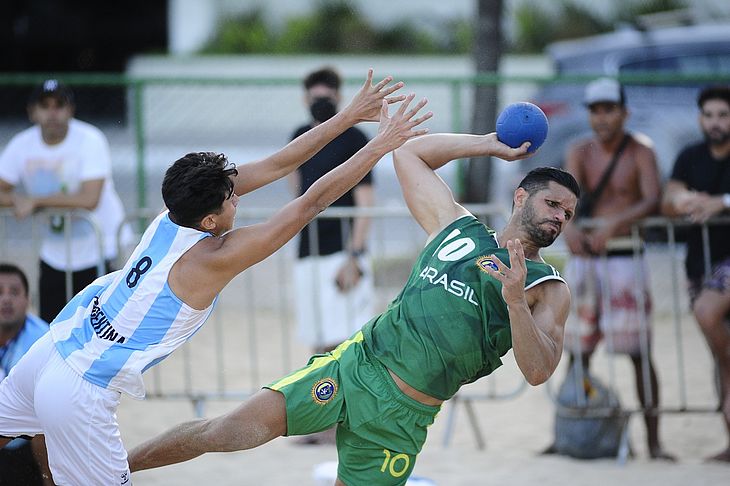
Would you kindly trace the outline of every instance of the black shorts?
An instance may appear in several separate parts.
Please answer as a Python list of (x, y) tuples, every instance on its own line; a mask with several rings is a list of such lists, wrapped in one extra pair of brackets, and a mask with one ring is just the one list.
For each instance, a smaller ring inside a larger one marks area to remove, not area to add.
[[(66, 272), (63, 270), (57, 270), (44, 262), (40, 261), (39, 296), (40, 303), (39, 308), (40, 317), (47, 322), (50, 323), (64, 307), (68, 301), (66, 291)], [(92, 267), (72, 272), (72, 289), (70, 295), (73, 296), (99, 277), (97, 267)], [(105, 261), (105, 273), (111, 272), (111, 261)]]

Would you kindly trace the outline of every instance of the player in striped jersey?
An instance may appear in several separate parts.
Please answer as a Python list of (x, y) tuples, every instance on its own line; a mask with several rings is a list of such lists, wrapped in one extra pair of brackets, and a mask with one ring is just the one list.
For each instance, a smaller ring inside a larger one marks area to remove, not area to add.
[(330, 353), (313, 356), (306, 366), (269, 385), (232, 412), (216, 418), (186, 422), (130, 451), (132, 471), (185, 461), (206, 452), (239, 450), (255, 447), (281, 435), (304, 435), (337, 425), (338, 473), (337, 485), (405, 485), (440, 406), (464, 385), (492, 372), (502, 364), (501, 357), (512, 347), (519, 369), (533, 386), (545, 382), (554, 372), (562, 354), (563, 330), (570, 306), (570, 291), (556, 270), (542, 260), (538, 251), (554, 242), (566, 222), (573, 217), (580, 187), (569, 173), (555, 168), (538, 168), (528, 174), (514, 192), (512, 217), (499, 235), (481, 223), (455, 201), (448, 187), (434, 171), (453, 159), (492, 155), (509, 160), (527, 157), (528, 142), (519, 149), (509, 149), (492, 135), (438, 134), (412, 140), (394, 152), (395, 167), (409, 210), (430, 236), (403, 289), (385, 311)]
[[(221, 153), (190, 153), (174, 163), (166, 172), (161, 191), (167, 209), (150, 224), (123, 269), (97, 279), (69, 302), (51, 324), (50, 332), (36, 343), (0, 384), (0, 448), (15, 436), (44, 434), (55, 485), (106, 485), (131, 483), (129, 468), (116, 421), (116, 411), (122, 391), (136, 398), (144, 397), (143, 372), (166, 357), (199, 329), (211, 312), (220, 291), (236, 275), (278, 250), (324, 209), (363, 178), (381, 157), (403, 144), (408, 139), (426, 132), (417, 127), (432, 114), (418, 115), (426, 100), (410, 105), (415, 95), (391, 96), (403, 83), (390, 85), (390, 76), (373, 86), (371, 69), (363, 86), (344, 111), (293, 141), (271, 157), (235, 169)], [(287, 175), (347, 128), (359, 121), (380, 119), (378, 134), (362, 149), (265, 222), (231, 231), (239, 196)], [(388, 102), (404, 101), (391, 118), (388, 113)]]

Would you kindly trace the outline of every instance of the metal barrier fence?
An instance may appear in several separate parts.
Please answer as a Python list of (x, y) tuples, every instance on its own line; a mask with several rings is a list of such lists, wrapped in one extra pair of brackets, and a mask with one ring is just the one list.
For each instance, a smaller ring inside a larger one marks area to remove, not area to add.
[[(689, 305), (686, 287), (680, 284), (684, 279), (684, 260), (679, 258), (684, 250), (683, 245), (677, 241), (677, 229), (690, 227), (695, 225), (687, 221), (656, 217), (649, 217), (632, 226), (631, 242), (632, 258), (635, 274), (635, 297), (639, 308), (644, 308), (645, 298), (639, 283), (644, 277), (644, 267), (639, 263), (644, 252), (648, 259), (652, 254), (657, 255), (664, 254), (664, 257), (651, 263), (651, 274), (658, 274), (665, 284), (662, 290), (652, 289), (652, 299), (658, 297), (663, 305), (654, 313), (663, 313), (671, 318), (676, 356), (675, 363), (678, 382), (676, 402), (669, 406), (662, 407), (661, 413), (694, 412), (717, 412), (716, 404), (699, 405), (690, 403), (687, 382), (684, 377), (686, 361), (682, 337), (684, 326), (695, 317), (688, 315)], [(709, 226), (730, 223), (730, 217), (717, 217), (701, 225), (704, 256), (704, 275), (711, 275), (711, 256), (709, 242)], [(640, 345), (642, 358), (646, 360), (650, 354), (650, 323), (642, 319)], [(644, 245), (640, 232), (647, 229), (660, 229), (665, 233), (666, 243), (651, 243)], [(609, 361), (609, 385), (616, 386), (616, 373), (613, 365), (614, 355)], [(565, 342), (565, 350), (580, 354), (579, 342)], [(608, 292), (603, 292), (602, 307), (610, 312), (612, 306), (606, 300)], [(671, 307), (667, 309), (667, 299), (661, 300), (661, 294), (667, 295), (666, 283), (669, 283), (669, 303)], [(601, 285), (608, 287), (610, 283), (604, 273)], [(595, 226), (597, 222), (588, 220), (583, 224), (587, 227)], [(650, 387), (644, 386), (649, 394), (646, 398), (651, 402)], [(643, 376), (645, 386), (649, 381), (648, 376)], [(604, 254), (598, 257), (605, 261), (608, 257)], [(689, 322), (691, 326), (697, 326), (694, 322)], [(611, 347), (612, 343), (607, 342), (607, 347)]]
[[(697, 331), (697, 324), (690, 312), (686, 287), (681, 283), (685, 280), (684, 259), (684, 245), (677, 241), (677, 229), (693, 226), (691, 222), (651, 216), (632, 226), (629, 248), (634, 274), (634, 294), (639, 310), (646, 304), (641, 280), (652, 276), (649, 295), (656, 304), (653, 313), (654, 323), (648, 322), (641, 313), (639, 342), (643, 373), (642, 378), (645, 402), (653, 403), (648, 364), (652, 349), (657, 349), (657, 344), (651, 345), (650, 336), (656, 334), (657, 321), (671, 321), (671, 363), (665, 362), (661, 369), (665, 376), (659, 381), (661, 400), (656, 414), (699, 413), (719, 413), (718, 404), (719, 397), (711, 397), (705, 392), (699, 394), (703, 399), (693, 401), (689, 398), (698, 396), (698, 386), (687, 379), (687, 361), (684, 339), (688, 331)], [(622, 405), (619, 412), (615, 406), (585, 408), (587, 400), (583, 394), (576, 393), (577, 407), (572, 409), (558, 403), (556, 386), (569, 377), (557, 372), (547, 383), (545, 388), (551, 399), (567, 416), (589, 418), (608, 418), (620, 413), (628, 417), (647, 412), (639, 406)], [(606, 384), (613, 392), (621, 387), (622, 377), (616, 370), (625, 356), (605, 351), (612, 349), (611, 334), (607, 333), (602, 351), (604, 361), (597, 366), (593, 363), (590, 370), (593, 376), (606, 380)], [(504, 398), (488, 392), (469, 390), (454, 397), (455, 403), (464, 403), (478, 447), (484, 447), (484, 441), (471, 402), (487, 399)], [(718, 217), (701, 225), (704, 256), (704, 275), (711, 275), (711, 259), (708, 228), (713, 225), (730, 223), (730, 217)], [(580, 332), (576, 328), (569, 333), (569, 326), (577, 323), (568, 321), (564, 351), (577, 357), (581, 356)], [(624, 463), (628, 456), (628, 421), (626, 419), (617, 460)], [(570, 258), (566, 248), (543, 249), (543, 256), (563, 262)], [(643, 243), (641, 232), (650, 229), (663, 230), (662, 243)], [(575, 390), (582, 390), (587, 373), (581, 360), (576, 359)], [(606, 314), (610, 314), (612, 309), (608, 290), (603, 290), (601, 306)], [(601, 289), (607, 289), (611, 286), (608, 272), (600, 275)], [(599, 221), (587, 220), (578, 223), (586, 227), (596, 226)], [(452, 413), (444, 442), (448, 443), (454, 415)], [(577, 315), (576, 298), (572, 299), (571, 317)], [(708, 367), (706, 384), (712, 382), (712, 368)], [(645, 274), (644, 257), (649, 262), (650, 274)], [(605, 253), (598, 258), (604, 265), (608, 257)], [(714, 390), (719, 393), (719, 384), (715, 379)], [(704, 354), (711, 356), (709, 350), (703, 349)], [(486, 380), (489, 387), (492, 376)], [(525, 389), (524, 385), (516, 394)], [(669, 390), (676, 394), (666, 394)]]
[[(148, 373), (148, 396), (169, 399), (191, 399), (198, 414), (202, 414), (205, 401), (212, 399), (243, 399), (258, 390), (261, 386), (305, 364), (312, 351), (296, 337), (293, 295), (297, 291), (292, 282), (292, 265), (295, 259), (295, 240), (280, 251), (236, 277), (223, 291), (210, 322), (181, 350)], [(375, 283), (375, 313), (382, 311), (406, 280), (416, 255), (421, 251), (426, 236), (404, 206), (393, 207), (349, 208), (330, 208), (318, 216), (314, 223), (322, 219), (349, 219), (356, 216), (372, 218), (369, 251)], [(247, 208), (240, 206), (237, 212), (237, 226), (255, 223), (273, 215), (275, 209)], [(505, 219), (506, 215), (500, 206), (486, 204), (469, 206), (476, 214)], [(207, 362), (207, 354), (214, 363)]]
[[(98, 275), (103, 275), (106, 271), (104, 255), (104, 236), (99, 223), (91, 212), (83, 209), (66, 210), (58, 209), (47, 209), (38, 212), (32, 217), (22, 220), (16, 219), (11, 208), (0, 208), (0, 258), (5, 261), (11, 261), (21, 268), (29, 278), (31, 301), (38, 302), (38, 289), (36, 283), (38, 279), (38, 261), (44, 232), (48, 231), (49, 227), (56, 226), (58, 232), (62, 232), (64, 236), (66, 261), (72, 261), (71, 255), (74, 251), (72, 240), (72, 223), (84, 222), (88, 231), (92, 231), (97, 244), (99, 259), (96, 265)], [(68, 269), (65, 273), (66, 301), (73, 297), (72, 286), (72, 271)]]
[[(77, 112), (79, 118), (97, 125), (110, 140), (116, 186), (128, 211), (161, 206), (159, 189), (164, 170), (173, 161), (189, 151), (212, 150), (226, 153), (233, 161), (241, 163), (259, 158), (284, 145), (297, 126), (308, 121), (308, 114), (301, 101), (301, 79), (291, 77), (223, 76), (209, 74), (210, 68), (197, 67), (199, 75), (163, 77), (65, 73), (60, 77), (77, 91)], [(485, 74), (477, 76), (400, 76), (407, 84), (407, 89), (429, 99), (429, 108), (437, 115), (427, 123), (431, 132), (468, 130), (472, 117), (474, 87), (482, 85), (498, 87), (499, 107), (515, 101), (534, 99), (543, 87), (561, 85), (580, 94), (584, 84), (595, 76), (566, 76)], [(644, 114), (629, 118), (629, 127), (653, 136), (661, 167), (668, 167), (676, 154), (675, 144), (700, 137), (695, 121), (685, 113), (663, 112), (676, 107), (676, 99), (660, 89), (666, 85), (681, 86), (690, 91), (697, 85), (730, 81), (730, 75), (721, 73), (710, 75), (674, 75), (663, 72), (647, 72), (640, 75), (622, 75), (621, 79), (642, 87), (644, 95), (657, 92), (651, 102), (657, 104), (653, 112), (661, 112), (663, 125), (659, 129)], [(556, 113), (551, 113), (551, 134), (534, 160), (544, 165), (560, 165), (567, 139), (589, 129), (585, 113), (563, 103)], [(26, 98), (32, 86), (44, 79), (48, 74), (0, 73), (0, 101), (8, 100), (13, 107)], [(0, 144), (6, 143), (15, 133), (28, 126), (23, 107), (19, 105), (16, 113), (5, 113), (0, 122)], [(341, 98), (348, 101), (360, 86), (362, 78), (347, 77)], [(263, 190), (253, 206), (271, 207), (271, 193)], [(515, 72), (532, 73), (535, 58), (525, 59)], [(371, 137), (376, 131), (376, 124), (364, 124), (360, 127)], [(569, 123), (559, 122), (557, 118), (566, 111), (572, 111)], [(461, 178), (455, 177), (448, 182), (460, 193)], [(499, 197), (504, 196), (502, 189), (513, 187), (508, 183), (497, 187)], [(681, 105), (683, 110), (695, 110), (693, 98), (689, 106)], [(434, 72), (449, 69), (439, 66), (429, 68)], [(503, 174), (501, 164), (495, 179)], [(375, 65), (384, 62), (374, 58)]]
[[(159, 189), (164, 170), (175, 160), (187, 152), (209, 150), (226, 153), (233, 162), (241, 163), (262, 157), (285, 145), (297, 126), (307, 122), (309, 117), (301, 97), (301, 79), (289, 77), (265, 78), (258, 77), (214, 78), (203, 75), (184, 77), (131, 77), (115, 75), (64, 74), (61, 78), (79, 92), (77, 98), (78, 118), (96, 124), (106, 134), (111, 146), (116, 186), (119, 193), (129, 195), (124, 201), (127, 211), (161, 206)], [(464, 78), (429, 77), (408, 80), (408, 89), (429, 98), (429, 108), (440, 115), (429, 124), (431, 131), (459, 130), (468, 125), (472, 80)], [(17, 93), (16, 98), (27, 96), (33, 86), (44, 79), (43, 75), (18, 73), (14, 74), (0, 74), (0, 100), (5, 92)], [(0, 121), (0, 145), (28, 125), (23, 109)], [(345, 79), (342, 96), (343, 100), (349, 100), (360, 87), (362, 79)], [(377, 132), (376, 124), (363, 124), (359, 127), (371, 137)], [(532, 79), (519, 81), (516, 85), (528, 87), (527, 93), (533, 92), (536, 85)], [(257, 202), (258, 207), (270, 207), (270, 199)]]
[[(197, 414), (202, 415), (205, 402), (212, 399), (241, 400), (258, 390), (261, 385), (272, 381), (305, 363), (310, 351), (295, 337), (292, 295), (297, 291), (291, 281), (294, 243), (290, 243), (271, 257), (241, 274), (222, 292), (217, 307), (210, 320), (190, 342), (146, 374), (147, 396), (162, 399), (191, 401)], [(632, 234), (635, 262), (642, 247), (640, 231), (647, 228), (664, 228), (667, 242), (646, 244), (644, 255), (650, 262), (652, 295), (661, 303), (655, 313), (662, 326), (671, 326), (672, 342), (662, 342), (665, 350), (671, 345), (671, 363), (664, 363), (665, 376), (661, 380), (662, 402), (658, 413), (716, 413), (717, 405), (705, 390), (696, 394), (696, 384), (687, 380), (685, 371), (687, 360), (682, 337), (690, 329), (696, 330), (694, 319), (688, 313), (687, 299), (683, 287), (682, 245), (677, 242), (676, 228), (690, 223), (658, 217), (649, 218), (634, 226)], [(426, 236), (404, 206), (361, 208), (329, 208), (317, 219), (365, 216), (373, 219), (370, 242), (376, 290), (376, 308), (378, 312), (395, 296), (406, 280), (416, 256), (421, 250)], [(18, 262), (28, 272), (33, 289), (42, 229), (49, 215), (63, 214), (68, 223), (72, 217), (84, 219), (94, 226), (101, 246), (101, 233), (93, 220), (83, 211), (63, 212), (51, 211), (20, 222), (15, 220), (10, 210), (0, 210), (0, 259)], [(463, 403), (479, 448), (485, 445), (473, 404), (485, 400), (510, 400), (527, 388), (524, 380), (505, 379), (498, 373), (467, 387), (454, 397), (443, 443), (448, 444), (454, 427), (456, 406)], [(480, 218), (491, 218), (493, 227), (500, 228), (509, 215), (499, 205), (475, 205), (468, 208)], [(616, 370), (617, 363), (614, 355), (607, 355), (603, 362), (591, 367), (595, 375), (607, 375), (609, 387), (617, 387), (623, 378)], [(237, 226), (249, 224), (272, 216), (274, 209), (238, 207)], [(559, 243), (543, 251), (543, 256), (560, 269), (568, 253)], [(730, 218), (713, 220), (702, 226), (707, 256), (708, 224), (730, 223)], [(641, 342), (644, 359), (649, 355), (648, 323), (644, 323), (645, 336)], [(157, 211), (147, 210), (129, 215), (128, 219), (151, 218)], [(555, 399), (554, 383), (563, 376), (555, 376), (545, 389)], [(640, 408), (624, 407), (628, 414), (644, 412)], [(510, 352), (504, 359), (508, 366), (515, 366)], [(598, 417), (610, 411), (597, 409), (591, 412)], [(131, 248), (121, 248), (120, 258), (124, 258)], [(642, 267), (637, 263), (634, 267), (638, 279)], [(707, 368), (708, 380), (713, 370)], [(642, 378), (648, 385), (648, 375)], [(566, 342), (567, 351), (572, 343)], [(709, 256), (704, 263), (709, 266)]]

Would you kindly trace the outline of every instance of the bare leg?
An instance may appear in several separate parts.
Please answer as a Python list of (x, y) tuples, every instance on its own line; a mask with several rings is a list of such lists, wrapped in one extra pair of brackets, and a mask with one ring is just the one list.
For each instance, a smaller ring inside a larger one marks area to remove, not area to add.
[(722, 451), (708, 459), (730, 462), (730, 333), (724, 321), (726, 316), (730, 310), (730, 292), (721, 292), (714, 290), (706, 289), (701, 292), (694, 305), (694, 314), (711, 351), (717, 362), (720, 377), (721, 401), (721, 409), (728, 437), (728, 446)]
[(287, 427), (285, 401), (284, 396), (278, 392), (266, 389), (262, 389), (236, 409), (224, 415), (210, 419), (198, 419), (178, 425), (158, 436), (132, 449), (128, 455), (131, 472), (187, 461), (208, 452), (229, 452), (254, 448), (286, 433)]
[(632, 363), (634, 368), (637, 391), (640, 402), (644, 411), (644, 417), (647, 433), (647, 439), (650, 457), (653, 459), (662, 459), (676, 461), (675, 457), (663, 451), (659, 439), (658, 412), (659, 396), (658, 381), (651, 357), (648, 360), (649, 383), (651, 392), (649, 396), (647, 392), (644, 381), (644, 362), (641, 356), (631, 356)]
[(46, 486), (53, 486), (54, 484), (48, 461), (48, 455), (44, 435), (40, 434), (34, 436), (31, 442), (31, 448), (43, 480), (43, 484)]

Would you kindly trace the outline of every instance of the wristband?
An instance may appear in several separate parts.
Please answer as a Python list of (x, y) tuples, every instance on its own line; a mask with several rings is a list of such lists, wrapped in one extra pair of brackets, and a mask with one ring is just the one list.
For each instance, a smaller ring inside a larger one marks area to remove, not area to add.
[(730, 209), (730, 193), (726, 193), (722, 195), (722, 199), (723, 207), (726, 209)]
[(350, 250), (349, 252), (349, 256), (354, 258), (358, 258), (364, 255), (366, 251), (362, 250)]

